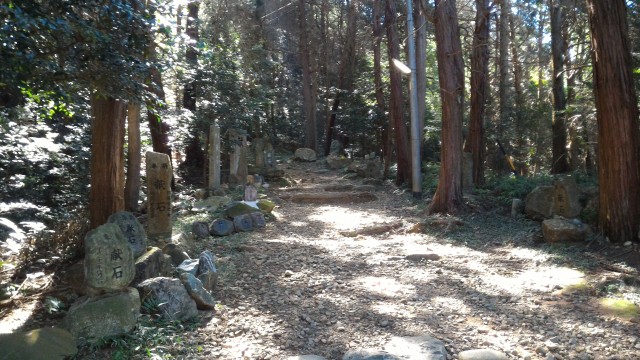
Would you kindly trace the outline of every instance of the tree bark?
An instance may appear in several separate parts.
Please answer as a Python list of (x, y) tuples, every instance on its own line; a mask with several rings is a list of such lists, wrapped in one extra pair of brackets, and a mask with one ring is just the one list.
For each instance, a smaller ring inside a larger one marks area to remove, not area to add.
[(353, 67), (355, 56), (356, 30), (357, 0), (352, 0), (349, 6), (347, 18), (347, 26), (344, 46), (341, 59), (339, 72), (338, 87), (333, 102), (327, 123), (324, 147), (324, 156), (329, 155), (331, 142), (333, 137), (337, 115), (342, 94), (346, 87), (352, 87), (346, 84), (351, 82), (351, 78), (350, 74)]
[(462, 205), (462, 146), (464, 83), (464, 69), (455, 0), (435, 0), (435, 30), (440, 90), (442, 106), (442, 138), (441, 161), (438, 186), (431, 204), (428, 209), (428, 213), (455, 213)]
[(489, 18), (490, 14), (489, 7), (489, 0), (476, 0), (476, 13), (474, 34), (472, 46), (471, 63), (471, 105), (469, 125), (469, 133), (468, 138), (465, 144), (465, 152), (472, 152), (473, 166), (473, 184), (480, 185), (484, 183), (484, 120), (486, 107), (488, 64)]
[(401, 80), (399, 72), (393, 64), (392, 59), (400, 60), (399, 40), (395, 26), (396, 22), (396, 9), (395, 0), (386, 0), (385, 19), (385, 23), (387, 34), (387, 42), (389, 63), (390, 79), (390, 89), (391, 93), (390, 102), (390, 114), (391, 122), (394, 127), (396, 143), (397, 171), (396, 184), (400, 185), (406, 182), (410, 187), (411, 179), (411, 166), (408, 137), (406, 125), (403, 118), (403, 105)]
[(424, 144), (424, 122), (426, 107), (426, 90), (427, 86), (426, 73), (426, 48), (427, 6), (424, 0), (414, 0), (414, 16), (415, 20), (414, 25), (416, 33), (416, 72), (417, 86), (418, 108), (418, 115), (420, 134), (419, 140), (422, 148)]
[(559, 0), (549, 0), (549, 4), (551, 28), (553, 79), (552, 83), (553, 101), (552, 134), (552, 159), (551, 174), (557, 174), (569, 172), (569, 166), (567, 148), (566, 113), (566, 100), (564, 92), (564, 55), (563, 47), (564, 43), (562, 34), (563, 18), (563, 11)]
[(129, 103), (127, 111), (128, 139), (127, 143), (128, 147), (127, 168), (127, 173), (124, 193), (125, 197), (124, 201), (126, 211), (135, 212), (138, 208), (139, 194), (141, 183), (141, 149), (140, 126), (140, 103)]
[(373, 8), (373, 46), (374, 68), (374, 80), (376, 104), (378, 111), (378, 116), (379, 122), (378, 127), (380, 142), (382, 147), (383, 167), (383, 175), (385, 179), (388, 175), (392, 159), (392, 130), (389, 118), (385, 117), (386, 108), (384, 94), (382, 78), (381, 53), (381, 45), (383, 33), (382, 22), (382, 14), (383, 0), (374, 0)]
[(124, 185), (122, 181), (124, 177), (124, 165), (122, 161), (122, 155), (124, 143), (124, 130), (126, 111), (126, 103), (109, 97), (92, 96), (91, 102), (92, 116), (92, 145), (90, 203), (90, 220), (91, 228), (95, 228), (105, 223), (110, 215), (124, 209)]
[(307, 25), (305, 0), (299, 0), (299, 20), (300, 34), (299, 53), (302, 70), (303, 113), (305, 117), (305, 147), (315, 150), (317, 150), (317, 128), (315, 102), (315, 98), (313, 88), (314, 87), (310, 62), (310, 54)]
[(599, 224), (605, 235), (613, 242), (638, 241), (638, 227), (640, 223), (640, 187), (638, 112), (637, 100), (634, 88), (627, 22), (625, 0), (587, 0), (590, 23), (595, 84), (594, 85), (598, 124), (598, 176), (600, 189), (599, 196)]
[(499, 114), (497, 131), (499, 139), (504, 141), (504, 133), (510, 118), (512, 110), (509, 87), (509, 39), (510, 35), (509, 28), (509, 21), (510, 5), (508, 0), (502, 0), (500, 3), (500, 16), (498, 24), (499, 66)]

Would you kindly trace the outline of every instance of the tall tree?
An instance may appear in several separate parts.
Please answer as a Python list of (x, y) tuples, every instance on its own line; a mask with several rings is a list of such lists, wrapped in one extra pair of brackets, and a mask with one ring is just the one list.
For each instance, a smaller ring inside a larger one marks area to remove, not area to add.
[(191, 0), (187, 6), (188, 12), (185, 32), (188, 37), (188, 44), (185, 53), (185, 59), (190, 68), (191, 76), (184, 86), (183, 97), (183, 107), (193, 112), (196, 112), (197, 95), (196, 78), (195, 74), (197, 71), (198, 57), (197, 44), (199, 40), (198, 20), (200, 0)]
[(563, 9), (559, 0), (549, 0), (552, 52), (552, 65), (553, 69), (552, 73), (553, 105), (552, 130), (552, 159), (551, 174), (557, 174), (564, 173), (569, 171), (569, 166), (567, 148), (566, 113), (566, 100), (564, 90), (564, 51), (563, 26), (564, 18)]
[(507, 127), (511, 115), (512, 105), (512, 100), (510, 96), (509, 46), (510, 40), (509, 22), (510, 8), (509, 0), (502, 0), (500, 3), (500, 14), (498, 22), (498, 30), (497, 34), (498, 42), (498, 52), (499, 56), (497, 64), (499, 68), (499, 110), (497, 131), (499, 140), (503, 140), (505, 128)]
[(342, 94), (346, 87), (350, 87), (351, 78), (350, 74), (354, 64), (355, 56), (356, 34), (357, 29), (356, 25), (357, 5), (357, 0), (351, 0), (349, 6), (347, 18), (347, 27), (339, 70), (338, 85), (329, 116), (327, 122), (324, 147), (324, 156), (329, 155), (331, 142), (333, 137), (337, 115)]
[(383, 0), (374, 0), (373, 9), (373, 47), (374, 69), (374, 81), (376, 104), (378, 112), (379, 125), (378, 123), (379, 138), (382, 148), (383, 161), (384, 163), (383, 170), (385, 179), (388, 174), (391, 165), (393, 148), (392, 147), (392, 129), (390, 123), (390, 119), (384, 116), (386, 111), (382, 77), (381, 54), (381, 45), (383, 33), (382, 19), (383, 11)]
[(435, 0), (435, 26), (436, 48), (442, 109), (442, 136), (441, 161), (438, 185), (433, 200), (428, 209), (429, 213), (453, 213), (463, 204), (462, 191), (462, 146), (464, 83), (464, 68), (455, 0)]
[(137, 211), (139, 198), (139, 194), (141, 182), (141, 149), (140, 126), (140, 104), (131, 102), (128, 106), (127, 111), (127, 170), (124, 194), (124, 202), (125, 210), (132, 212)]
[(317, 136), (316, 105), (315, 92), (313, 88), (316, 85), (313, 83), (311, 66), (309, 38), (307, 20), (305, 0), (299, 0), (298, 5), (299, 9), (299, 49), (300, 63), (302, 70), (303, 114), (305, 117), (305, 147), (315, 150), (317, 149)]
[(425, 0), (412, 0), (414, 3), (414, 18), (416, 53), (416, 72), (417, 86), (418, 108), (418, 117), (420, 133), (420, 140), (421, 148), (424, 141), (424, 125), (426, 106), (426, 91), (427, 87), (426, 70), (426, 59), (427, 55), (426, 51), (427, 39), (426, 41), (427, 28), (427, 5)]
[(600, 191), (599, 196), (599, 223), (605, 235), (613, 242), (637, 241), (640, 222), (640, 185), (638, 111), (637, 99), (634, 89), (625, 0), (587, 0), (590, 23), (595, 86), (594, 85), (598, 124), (598, 175)]
[(472, 152), (473, 166), (473, 184), (480, 185), (484, 183), (484, 122), (486, 103), (486, 99), (488, 84), (487, 78), (488, 74), (488, 63), (489, 19), (490, 13), (489, 4), (489, 0), (476, 0), (476, 11), (474, 35), (472, 44), (471, 63), (471, 105), (469, 125), (469, 134), (465, 146), (465, 152)]
[(90, 207), (90, 220), (91, 228), (97, 227), (105, 223), (111, 214), (124, 209), (124, 185), (122, 181), (124, 177), (124, 167), (122, 161), (122, 154), (124, 143), (124, 130), (126, 111), (126, 103), (107, 96), (93, 95), (91, 101), (91, 106), (93, 118), (92, 125), (92, 147), (91, 170)]
[(395, 0), (386, 0), (385, 17), (385, 23), (387, 34), (387, 43), (389, 63), (390, 79), (390, 91), (391, 93), (389, 110), (391, 121), (394, 127), (396, 146), (397, 171), (396, 180), (397, 185), (406, 183), (410, 185), (411, 179), (411, 163), (407, 130), (403, 117), (403, 109), (402, 88), (400, 74), (393, 64), (393, 59), (400, 60), (399, 40), (396, 28), (396, 7)]

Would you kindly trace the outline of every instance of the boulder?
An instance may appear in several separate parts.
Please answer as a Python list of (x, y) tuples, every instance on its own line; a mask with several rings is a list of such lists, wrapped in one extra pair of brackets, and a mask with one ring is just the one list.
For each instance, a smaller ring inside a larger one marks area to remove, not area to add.
[(563, 176), (555, 180), (553, 185), (554, 189), (553, 214), (568, 218), (575, 218), (579, 216), (582, 209), (580, 202), (580, 191), (576, 183), (575, 179), (570, 176)]
[(263, 228), (266, 226), (266, 221), (263, 213), (261, 212), (254, 212), (248, 215), (251, 217), (251, 218), (254, 229)]
[(299, 148), (295, 150), (294, 159), (296, 160), (310, 162), (316, 161), (317, 160), (316, 153), (315, 151), (309, 148)]
[(382, 178), (383, 173), (382, 164), (379, 160), (368, 160), (361, 166), (356, 169), (356, 173), (361, 177), (366, 178)]
[(76, 340), (70, 332), (66, 330), (58, 328), (42, 328), (25, 332), (21, 332), (6, 334), (0, 334), (0, 349), (2, 349), (1, 359), (57, 360), (61, 360), (73, 357), (77, 352)]
[(233, 219), (238, 216), (246, 214), (248, 214), (257, 210), (259, 208), (250, 205), (244, 202), (235, 202), (231, 204), (230, 204), (228, 208), (226, 209), (225, 213), (228, 217)]
[(553, 210), (554, 188), (553, 186), (538, 186), (528, 194), (525, 200), (525, 212), (531, 219), (539, 221), (553, 217)]
[(275, 207), (276, 206), (274, 202), (270, 200), (266, 199), (260, 199), (257, 203), (258, 208), (263, 211), (267, 213), (271, 213)]
[(131, 284), (134, 287), (141, 282), (148, 279), (160, 276), (170, 276), (173, 271), (173, 266), (171, 262), (172, 261), (170, 256), (164, 254), (163, 251), (156, 247), (153, 247), (135, 261), (135, 276)]
[(215, 301), (213, 297), (204, 287), (201, 281), (190, 273), (184, 273), (180, 275), (180, 279), (186, 290), (189, 295), (195, 301), (196, 305), (199, 310), (213, 310), (215, 307)]
[(130, 332), (135, 328), (140, 312), (141, 303), (138, 291), (134, 288), (127, 288), (125, 292), (114, 293), (108, 294), (93, 298), (83, 297), (77, 300), (70, 308), (62, 322), (62, 326), (82, 342), (86, 341), (92, 343), (106, 337), (119, 336)]
[(143, 226), (132, 213), (125, 211), (121, 211), (113, 214), (107, 220), (108, 223), (114, 223), (119, 226), (124, 236), (127, 240), (133, 251), (134, 258), (137, 258), (145, 252), (147, 247), (147, 236)]
[(520, 199), (513, 199), (512, 201), (511, 216), (514, 217), (514, 218), (523, 213), (525, 206), (524, 202)]
[(510, 358), (503, 353), (492, 349), (475, 349), (471, 350), (461, 351), (458, 355), (458, 360), (507, 360)]
[(347, 167), (352, 163), (352, 159), (343, 156), (338, 154), (330, 154), (326, 159), (327, 168), (336, 170), (341, 169)]
[(584, 241), (586, 237), (588, 229), (586, 225), (575, 219), (570, 220), (558, 218), (548, 219), (543, 221), (542, 224), (543, 235), (546, 241), (551, 243), (575, 241)]
[(133, 250), (124, 236), (118, 225), (113, 223), (106, 223), (89, 232), (85, 238), (85, 258), (84, 262), (85, 274), (85, 279), (88, 289), (92, 292), (98, 293), (104, 291), (118, 291), (124, 289), (130, 284), (133, 279), (135, 274)]
[(178, 273), (190, 273), (195, 276), (197, 275), (200, 262), (199, 263), (199, 259), (187, 259), (189, 260), (184, 260), (177, 268)]
[(177, 267), (185, 260), (190, 259), (189, 255), (187, 253), (179, 244), (169, 243), (163, 247), (163, 253), (169, 256), (173, 265)]
[(232, 221), (225, 219), (215, 219), (209, 226), (209, 234), (216, 236), (225, 236), (229, 235), (234, 232), (234, 225)]
[(179, 279), (163, 277), (159, 277), (146, 280), (138, 285), (138, 289), (140, 292), (143, 303), (151, 303), (156, 305), (163, 317), (173, 320), (184, 320), (196, 317), (198, 313), (197, 305), (188, 293), (181, 281)]
[(231, 198), (224, 196), (212, 196), (200, 201), (196, 202), (191, 209), (196, 210), (205, 210), (211, 212), (215, 211), (219, 208), (228, 204), (232, 201)]
[(215, 256), (210, 251), (206, 250), (201, 253), (199, 257), (199, 261), (197, 273), (197, 278), (201, 281), (203, 285), (206, 290), (213, 291), (217, 283), (218, 277), (217, 270), (215, 264)]
[(330, 146), (330, 155), (332, 154), (339, 155), (343, 155), (344, 153), (344, 147), (341, 141), (335, 139), (331, 141)]
[(253, 185), (247, 185), (244, 190), (244, 201), (251, 202), (253, 202), (257, 201), (258, 192), (255, 186)]
[(210, 235), (209, 228), (208, 224), (206, 222), (196, 221), (197, 222), (193, 222), (191, 228), (192, 228), (192, 232), (196, 238), (200, 239), (204, 239), (208, 237)]
[(436, 338), (424, 335), (426, 336), (404, 337), (393, 336), (385, 346), (386, 351), (401, 359), (410, 360), (420, 360), (424, 359), (433, 360), (447, 360), (447, 353), (444, 342)]
[(248, 232), (253, 230), (253, 222), (252, 218), (250, 214), (245, 214), (234, 217), (233, 222), (235, 230), (239, 232)]

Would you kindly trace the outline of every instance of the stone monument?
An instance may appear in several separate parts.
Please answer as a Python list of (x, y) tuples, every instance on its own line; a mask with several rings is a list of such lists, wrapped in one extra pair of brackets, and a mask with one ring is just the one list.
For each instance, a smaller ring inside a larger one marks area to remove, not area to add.
[(124, 236), (118, 225), (111, 223), (107, 223), (89, 232), (85, 239), (85, 258), (84, 263), (86, 284), (90, 291), (95, 293), (121, 290), (127, 287), (131, 282), (135, 275), (133, 250)]
[(118, 225), (124, 236), (127, 240), (133, 251), (134, 258), (137, 258), (146, 252), (147, 244), (147, 236), (143, 226), (132, 213), (125, 211), (121, 211), (111, 215), (106, 222), (111, 223)]
[(171, 214), (171, 186), (172, 170), (169, 156), (163, 153), (147, 152), (146, 157), (147, 180), (148, 198), (147, 202), (148, 212), (148, 229), (147, 233), (149, 240), (161, 243), (166, 243), (170, 242), (172, 233)]

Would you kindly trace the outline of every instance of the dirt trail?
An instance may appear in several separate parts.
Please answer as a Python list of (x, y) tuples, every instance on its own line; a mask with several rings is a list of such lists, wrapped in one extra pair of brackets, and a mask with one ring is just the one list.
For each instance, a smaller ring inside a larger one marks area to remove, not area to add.
[[(640, 328), (637, 323), (598, 310), (593, 282), (621, 280), (624, 274), (600, 270), (587, 274), (575, 268), (562, 253), (538, 242), (539, 224), (522, 219), (516, 220), (498, 212), (478, 212), (462, 216), (462, 226), (429, 229), (425, 234), (406, 231), (425, 217), (416, 204), (390, 184), (378, 186), (374, 193), (378, 200), (359, 204), (335, 205), (308, 205), (279, 200), (280, 195), (291, 192), (316, 192), (331, 184), (360, 184), (360, 180), (341, 179), (342, 174), (327, 171), (314, 163), (290, 166), (285, 170), (298, 183), (294, 189), (270, 189), (267, 194), (280, 204), (266, 230), (251, 234), (240, 241), (217, 239), (210, 245), (220, 250), (221, 283), (216, 296), (223, 306), (194, 335), (193, 342), (203, 347), (202, 358), (238, 359), (281, 359), (296, 355), (313, 354), (338, 360), (351, 348), (381, 348), (393, 336), (430, 335), (444, 341), (451, 359), (456, 359), (459, 351), (480, 348), (494, 348), (516, 359), (640, 359)], [(349, 237), (341, 235), (341, 231), (402, 221), (403, 227), (381, 235)]]

